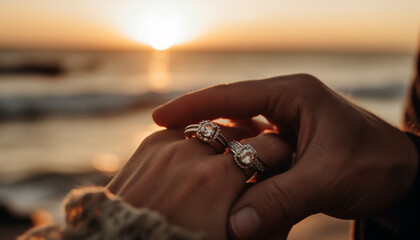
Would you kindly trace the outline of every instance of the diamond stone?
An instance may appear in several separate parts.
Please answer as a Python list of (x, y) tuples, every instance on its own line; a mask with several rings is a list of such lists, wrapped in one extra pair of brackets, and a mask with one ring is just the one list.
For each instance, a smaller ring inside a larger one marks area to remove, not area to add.
[(212, 136), (215, 132), (216, 129), (215, 128), (212, 123), (209, 122), (209, 123), (204, 124), (201, 129), (202, 135), (206, 137), (212, 137)]
[(197, 132), (197, 137), (206, 142), (214, 142), (217, 137), (220, 131), (220, 129), (218, 125), (214, 123), (207, 120), (200, 122)]
[(250, 147), (245, 145), (238, 155), (238, 156), (240, 160), (243, 165), (248, 166), (252, 165), (252, 164), (256, 158), (256, 153), (254, 149)]

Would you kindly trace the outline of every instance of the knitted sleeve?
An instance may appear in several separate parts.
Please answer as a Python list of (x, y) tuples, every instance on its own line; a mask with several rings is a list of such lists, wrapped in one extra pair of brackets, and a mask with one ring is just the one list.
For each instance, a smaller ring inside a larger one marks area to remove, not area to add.
[(71, 191), (67, 197), (65, 206), (66, 222), (65, 226), (61, 227), (55, 225), (32, 229), (20, 236), (17, 240), (74, 240), (78, 239), (107, 240), (119, 239), (124, 240), (142, 239), (147, 240), (157, 239), (162, 240), (168, 239), (181, 240), (197, 240), (205, 239), (203, 234), (194, 232), (180, 227), (169, 224), (164, 218), (157, 213), (145, 208), (134, 208), (109, 192), (98, 186), (93, 188), (76, 189)]

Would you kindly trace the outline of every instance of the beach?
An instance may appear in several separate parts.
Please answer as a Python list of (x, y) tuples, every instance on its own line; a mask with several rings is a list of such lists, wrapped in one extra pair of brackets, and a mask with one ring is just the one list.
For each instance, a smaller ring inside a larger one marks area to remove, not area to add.
[[(155, 107), (184, 93), (209, 86), (243, 80), (258, 79), (294, 73), (309, 73), (321, 79), (326, 85), (342, 94), (352, 101), (380, 116), (390, 123), (397, 126), (401, 123), (404, 101), (413, 71), (414, 55), (403, 54), (296, 53), (290, 52), (240, 52), (120, 51), (99, 52), (91, 51), (43, 51), (2, 51), (0, 57), (0, 106), (0, 204), (10, 208), (16, 215), (25, 216), (38, 209), (44, 209), (51, 213), (52, 218), (57, 221), (61, 219), (60, 201), (68, 189), (78, 185), (105, 184), (128, 159), (145, 137), (160, 128), (152, 122), (151, 113)], [(291, 232), (290, 239), (348, 239), (350, 221), (338, 220), (321, 215), (315, 215), (298, 224)], [(27, 179), (47, 175), (52, 182), (60, 176), (79, 176), (87, 181), (78, 182), (71, 177), (61, 180), (68, 184), (63, 188), (43, 182), (35, 184)]]

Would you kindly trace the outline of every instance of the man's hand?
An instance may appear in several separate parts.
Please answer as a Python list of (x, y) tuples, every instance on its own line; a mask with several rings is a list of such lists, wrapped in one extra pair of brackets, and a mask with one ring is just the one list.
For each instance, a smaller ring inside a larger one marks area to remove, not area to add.
[[(375, 215), (392, 205), (408, 191), (414, 179), (418, 161), (417, 152), (407, 136), (396, 128), (391, 126), (376, 116), (349, 102), (328, 88), (313, 76), (302, 74), (255, 81), (249, 81), (217, 86), (185, 95), (155, 110), (154, 119), (157, 124), (171, 128), (181, 126), (204, 119), (224, 118), (245, 119), (261, 114), (277, 126), (282, 134), (296, 147), (296, 156), (290, 170), (272, 177), (254, 186), (241, 195), (232, 208), (229, 227), (232, 237), (242, 239), (263, 239), (270, 237), (285, 238), (293, 225), (309, 215), (320, 212), (339, 218), (357, 218)], [(278, 158), (277, 161), (289, 161), (284, 158)]]

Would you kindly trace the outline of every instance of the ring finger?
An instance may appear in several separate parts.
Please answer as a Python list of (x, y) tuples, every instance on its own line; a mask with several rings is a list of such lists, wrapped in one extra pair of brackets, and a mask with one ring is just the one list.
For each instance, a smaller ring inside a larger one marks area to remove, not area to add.
[[(242, 146), (247, 144), (253, 147), (256, 151), (258, 160), (262, 162), (266, 167), (266, 171), (264, 171), (264, 176), (272, 172), (274, 173), (286, 170), (290, 165), (292, 157), (292, 150), (290, 146), (275, 133), (264, 133), (257, 136), (245, 139), (241, 141)], [(234, 160), (234, 155), (230, 152), (226, 152), (224, 155), (214, 156), (214, 161), (222, 161), (227, 171), (227, 178), (230, 183), (235, 185), (234, 187), (240, 191), (245, 187), (245, 182), (254, 174), (255, 170), (251, 168), (243, 169), (236, 164)]]

